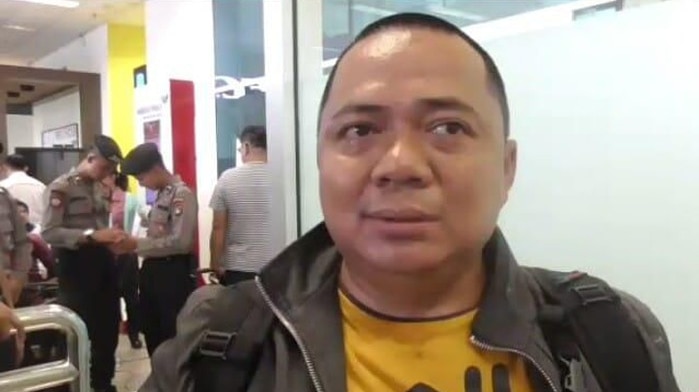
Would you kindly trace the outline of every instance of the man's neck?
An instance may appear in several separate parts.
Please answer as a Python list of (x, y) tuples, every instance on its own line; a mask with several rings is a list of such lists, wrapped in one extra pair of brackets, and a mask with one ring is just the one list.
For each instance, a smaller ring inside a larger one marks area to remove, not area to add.
[(168, 173), (164, 173), (163, 178), (161, 185), (158, 190), (160, 191), (165, 189), (169, 186), (176, 184), (179, 180), (179, 177), (171, 173), (167, 172)]
[(456, 260), (447, 263), (438, 271), (419, 272), (414, 274), (392, 273), (365, 267), (367, 263), (351, 263), (343, 262), (340, 278), (341, 288), (365, 306), (381, 314), (398, 318), (422, 319), (442, 317), (467, 311), (478, 306), (486, 283), (485, 267), (481, 259), (477, 258), (472, 261)]
[(83, 165), (79, 165), (76, 169), (76, 172), (80, 178), (82, 180), (86, 182), (94, 182), (94, 179), (89, 175), (88, 174), (86, 169)]
[(265, 163), (267, 162), (267, 154), (265, 153), (252, 153), (245, 161), (244, 163), (246, 164)]

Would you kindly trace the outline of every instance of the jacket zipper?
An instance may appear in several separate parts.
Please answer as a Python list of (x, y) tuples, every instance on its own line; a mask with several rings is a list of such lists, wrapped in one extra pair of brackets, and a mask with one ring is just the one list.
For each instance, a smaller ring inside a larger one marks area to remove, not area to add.
[(292, 336), (300, 350), (313, 385), (316, 392), (324, 392), (324, 391), (314, 364), (310, 357), (310, 353), (301, 339), (299, 333), (292, 324), (281, 311), (272, 301), (269, 295), (266, 291), (258, 277), (255, 277), (255, 283), (265, 302), (271, 309), (275, 316)]
[(508, 348), (493, 346), (482, 342), (478, 340), (475, 336), (471, 336), (470, 339), (471, 343), (481, 349), (488, 351), (496, 351), (502, 352), (513, 353), (528, 360), (539, 372), (544, 378), (547, 382), (553, 392), (560, 392), (553, 381), (552, 377), (547, 374), (539, 363), (534, 360), (531, 356), (524, 352), (519, 350)]

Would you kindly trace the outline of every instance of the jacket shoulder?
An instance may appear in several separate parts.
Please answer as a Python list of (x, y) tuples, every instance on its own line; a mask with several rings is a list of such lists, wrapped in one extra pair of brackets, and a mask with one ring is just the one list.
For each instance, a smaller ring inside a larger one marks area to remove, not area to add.
[(175, 198), (184, 199), (194, 199), (196, 198), (195, 194), (189, 186), (185, 185), (181, 185), (181, 186), (176, 187), (174, 196)]
[(615, 288), (621, 299), (622, 304), (627, 311), (633, 321), (637, 326), (640, 334), (645, 343), (657, 374), (661, 392), (679, 392), (679, 387), (675, 378), (672, 363), (669, 340), (663, 327), (660, 321), (647, 305), (637, 298), (630, 294)]
[(151, 374), (139, 391), (144, 392), (167, 392), (174, 391), (189, 392), (193, 391), (193, 375), (190, 366), (192, 357), (197, 352), (200, 340), (220, 313), (232, 311), (220, 307), (222, 297), (234, 295), (250, 295), (254, 287), (246, 284), (240, 284), (236, 290), (216, 285), (203, 286), (192, 293), (188, 299), (177, 317), (176, 332), (175, 337), (161, 344), (151, 358)]
[[(619, 295), (622, 307), (627, 313), (639, 332), (647, 349), (660, 384), (660, 392), (679, 392), (679, 388), (675, 379), (673, 371), (669, 342), (662, 324), (648, 306), (632, 295), (612, 286), (613, 291)], [(538, 303), (545, 303), (543, 292), (536, 279), (535, 274), (542, 275), (549, 279), (565, 279), (570, 276), (571, 272), (565, 272), (538, 268), (522, 267), (523, 273), (526, 277), (528, 284)], [(605, 281), (599, 277), (588, 275), (593, 279)]]
[(175, 337), (162, 343), (153, 354), (151, 360), (151, 374), (138, 391), (143, 392), (167, 392), (172, 391), (189, 392), (193, 391), (192, 377), (189, 365), (191, 356), (197, 348), (199, 339), (207, 329), (208, 323), (215, 311), (214, 304), (223, 291), (223, 287), (215, 286), (205, 286), (193, 292), (187, 300), (177, 317)]
[(72, 176), (68, 174), (63, 174), (50, 183), (46, 189), (53, 192), (64, 192), (70, 187), (74, 180)]

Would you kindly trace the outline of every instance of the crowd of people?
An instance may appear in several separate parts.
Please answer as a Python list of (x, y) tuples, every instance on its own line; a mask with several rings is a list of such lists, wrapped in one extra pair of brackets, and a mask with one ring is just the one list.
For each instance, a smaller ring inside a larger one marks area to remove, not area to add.
[[(23, 363), (25, 334), (11, 308), (41, 304), (40, 298), (26, 298), (26, 283), (58, 281), (58, 296), (56, 302), (76, 312), (86, 324), (91, 344), (91, 384), (94, 391), (116, 391), (112, 384), (121, 315), (119, 301), (122, 297), (126, 307), (128, 336), (132, 349), (142, 349), (141, 332), (145, 338), (146, 349), (151, 356), (161, 343), (175, 336), (177, 315), (196, 286), (199, 261), (194, 253), (197, 233), (198, 205), (195, 194), (181, 178), (167, 169), (157, 146), (151, 143), (140, 144), (124, 157), (118, 144), (108, 136), (99, 136), (85, 158), (74, 168), (46, 186), (28, 175), (28, 166), (21, 155), (11, 155), (4, 160), (5, 179), (0, 184), (0, 210), (6, 259), (2, 259), (2, 285), (3, 303), (0, 314), (6, 321), (0, 324), (0, 371), (15, 369)], [(266, 173), (266, 132), (263, 126), (251, 126), (242, 131), (240, 151), (243, 165), (225, 172), (210, 203), (215, 215), (211, 246), (215, 262), (211, 263), (219, 281), (224, 284), (232, 284), (249, 278), (271, 258), (266, 242), (254, 234), (269, 230), (268, 205), (269, 183)], [(143, 213), (138, 196), (129, 192), (129, 175), (157, 195), (147, 213)], [(11, 328), (17, 329), (13, 339), (6, 336)], [(146, 231), (140, 236), (136, 222)], [(42, 212), (32, 216), (34, 207)], [(235, 270), (240, 265), (245, 272)]]

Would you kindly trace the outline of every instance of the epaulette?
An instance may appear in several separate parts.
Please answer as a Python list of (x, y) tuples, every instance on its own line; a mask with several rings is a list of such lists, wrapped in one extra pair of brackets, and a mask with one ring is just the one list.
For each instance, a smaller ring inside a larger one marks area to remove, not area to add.
[(70, 173), (66, 178), (67, 182), (72, 185), (78, 185), (82, 183), (83, 181), (79, 174), (77, 173)]

